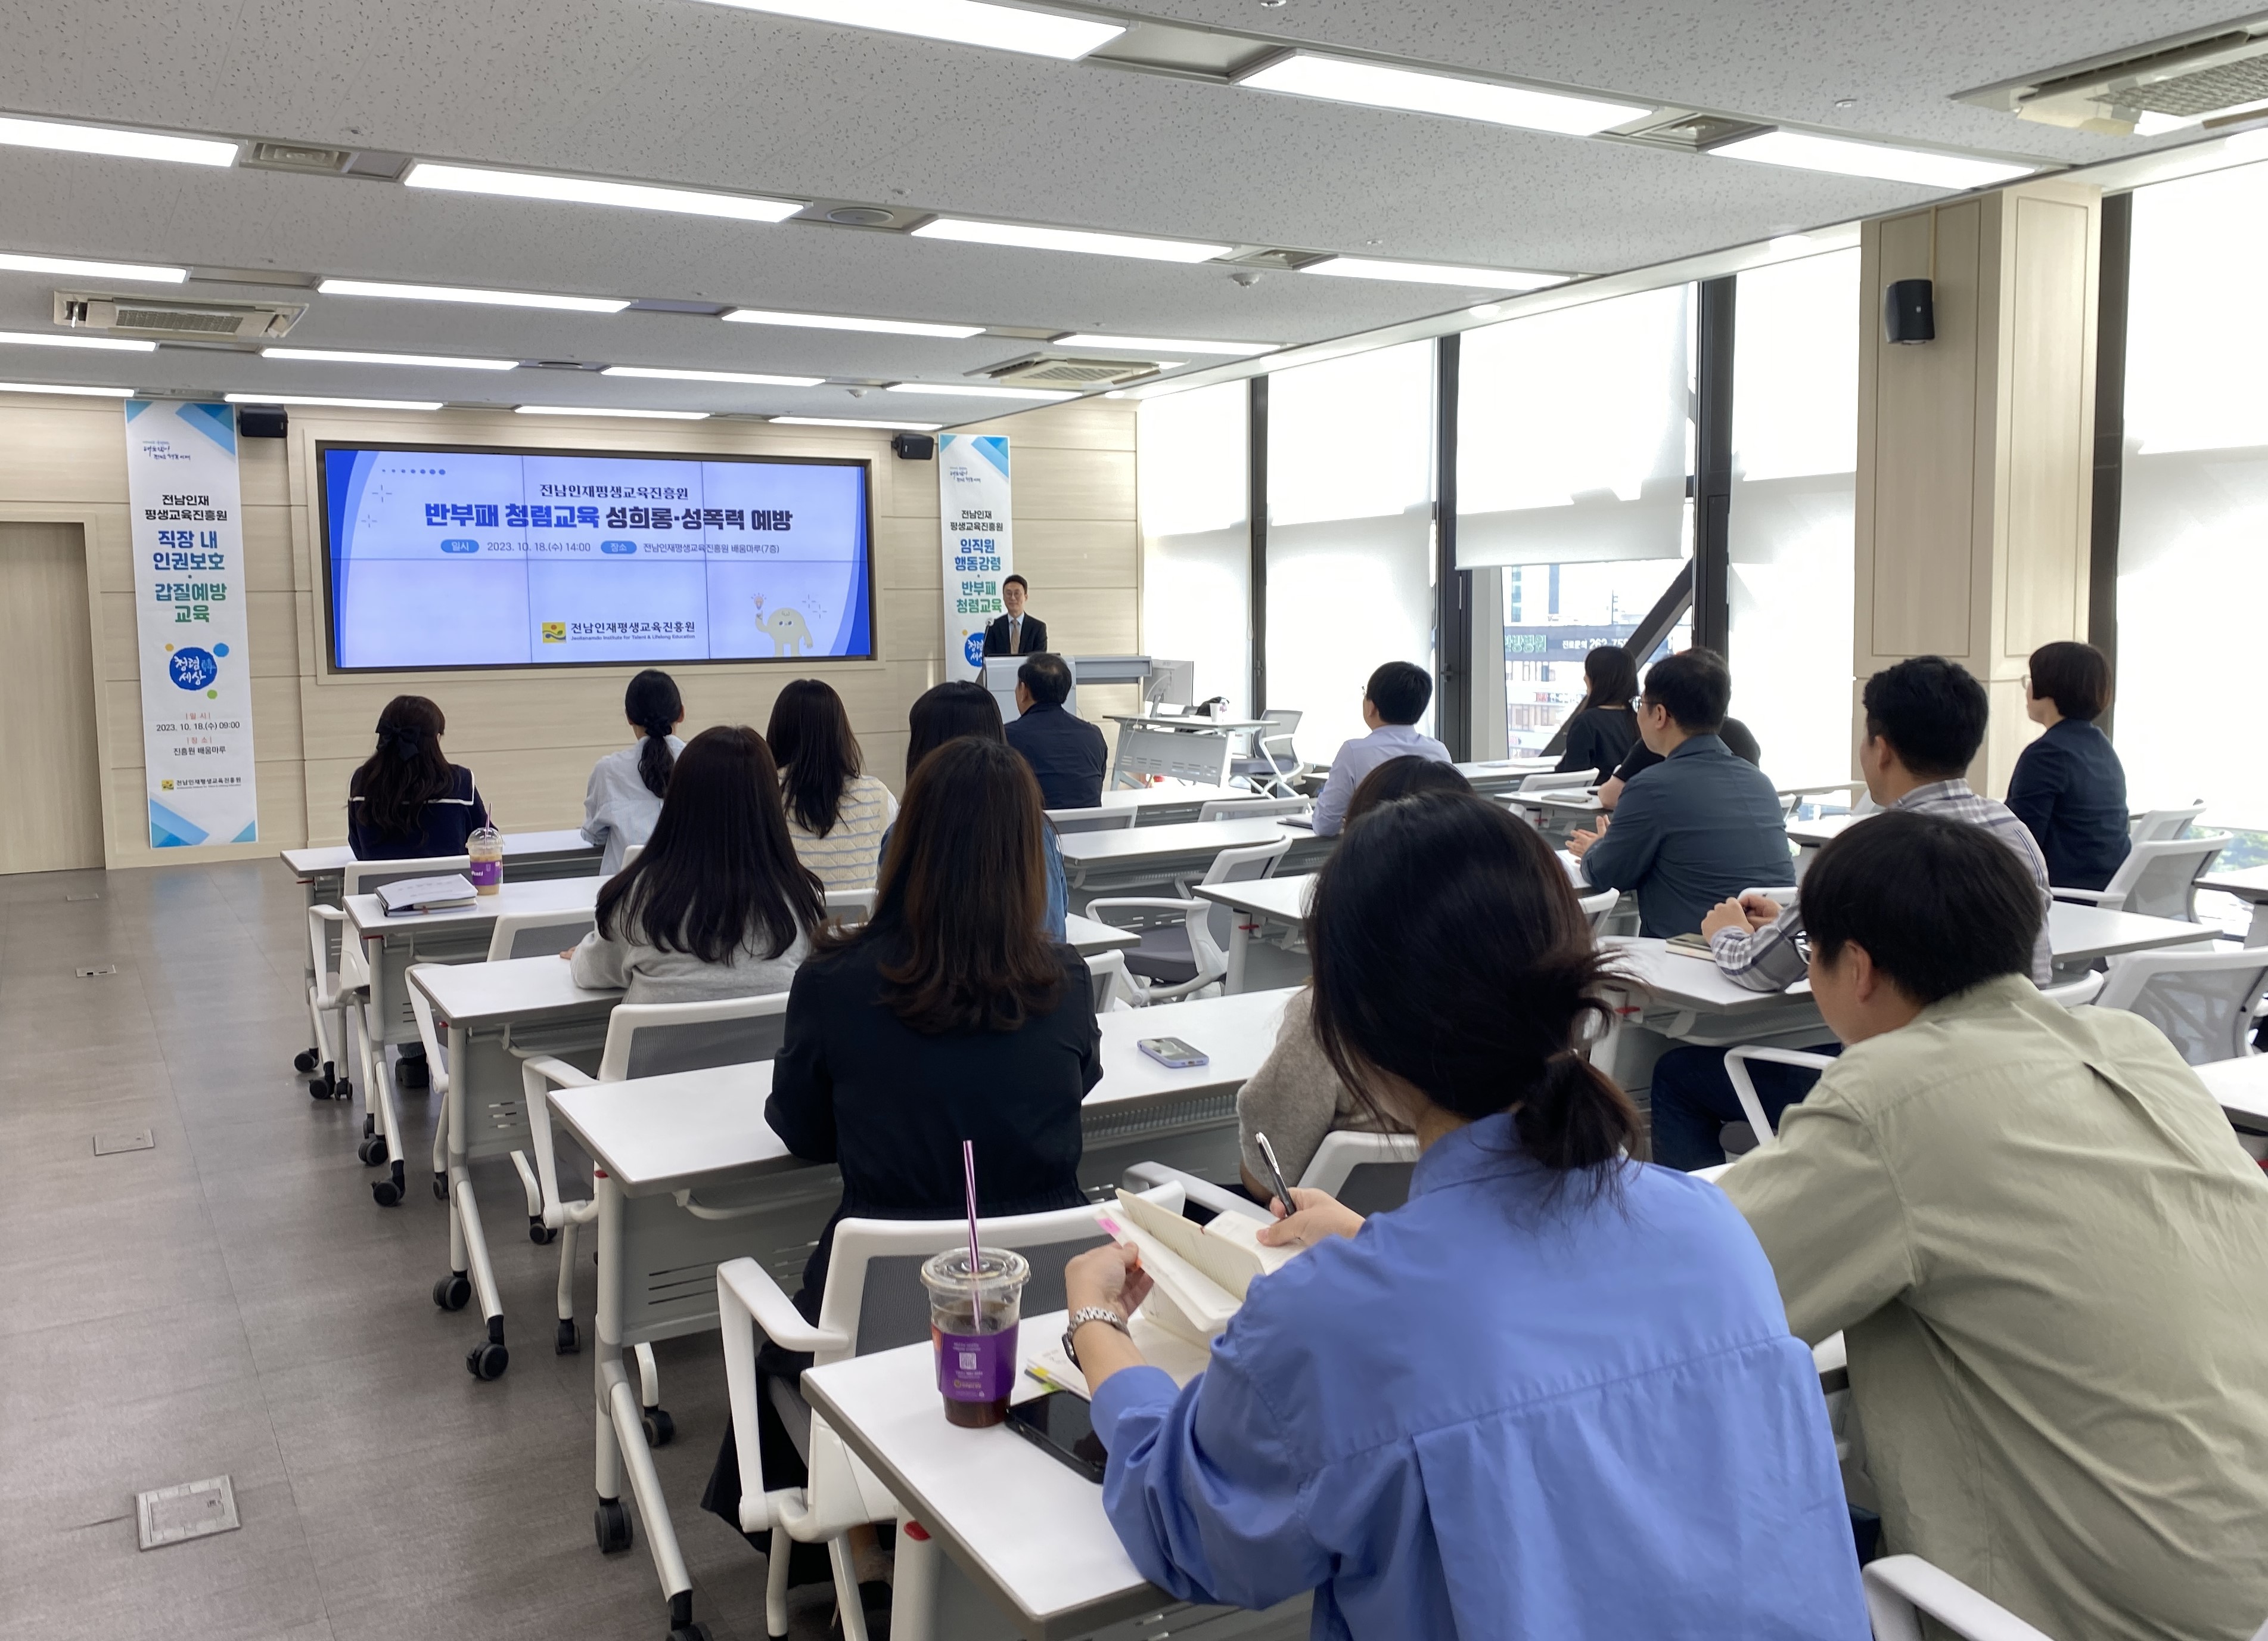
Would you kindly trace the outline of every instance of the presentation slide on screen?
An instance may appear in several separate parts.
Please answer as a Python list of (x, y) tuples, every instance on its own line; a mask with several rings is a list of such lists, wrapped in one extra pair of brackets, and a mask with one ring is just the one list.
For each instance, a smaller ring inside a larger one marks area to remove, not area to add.
[(321, 450), (334, 662), (338, 669), (406, 669), (864, 656), (873, 654), (865, 472), (862, 464), (328, 447)]

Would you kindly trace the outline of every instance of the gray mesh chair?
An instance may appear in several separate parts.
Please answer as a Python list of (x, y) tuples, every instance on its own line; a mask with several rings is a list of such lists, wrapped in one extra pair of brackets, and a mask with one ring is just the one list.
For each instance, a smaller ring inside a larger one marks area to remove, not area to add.
[(2058, 899), (2092, 904), (2103, 909), (2196, 922), (2194, 901), (2198, 879), (2208, 872), (2228, 841), (2226, 835), (2137, 843), (2103, 889), (2096, 891), (2054, 886), (2051, 893)]
[(1053, 809), (1046, 812), (1057, 834), (1128, 830), (1137, 824), (1139, 810), (1131, 806)]
[(2222, 951), (2161, 951), (2111, 959), (2098, 1000), (2099, 1006), (2132, 1011), (2159, 1027), (2187, 1062), (2194, 1065), (2247, 1057), (2255, 1012), (2268, 990), (2268, 947)]
[(1296, 782), (1307, 768), (1298, 758), (1294, 746), (1295, 732), (1303, 715), (1300, 710), (1270, 709), (1262, 714), (1263, 728), (1251, 733), (1251, 755), (1231, 758), (1228, 779), (1241, 781), (1256, 793), (1274, 793), (1286, 797), (1297, 795)]
[(2146, 810), (2130, 823), (2130, 840), (2136, 844), (2178, 839), (2205, 811), (2201, 802), (2191, 806)]
[[(1228, 970), (1226, 950), (1231, 908), (1194, 896), (1183, 898), (1129, 898), (1096, 899), (1088, 905), (1086, 915), (1115, 927), (1139, 928), (1142, 944), (1125, 953), (1126, 968), (1146, 1003), (1195, 995), (1225, 978)], [(1289, 832), (1268, 843), (1220, 851), (1200, 883), (1207, 885), (1253, 881), (1270, 876), (1292, 844)]]

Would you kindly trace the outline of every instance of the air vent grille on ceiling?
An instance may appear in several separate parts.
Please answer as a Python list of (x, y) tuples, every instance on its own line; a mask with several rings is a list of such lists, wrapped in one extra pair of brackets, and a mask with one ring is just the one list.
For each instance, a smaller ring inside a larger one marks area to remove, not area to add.
[(1117, 385), (1158, 373), (1158, 361), (1082, 358), (1035, 354), (987, 368), (983, 374), (996, 381), (1014, 386), (1075, 388), (1101, 384)]
[(1683, 114), (1666, 121), (1631, 130), (1618, 130), (1615, 135), (1651, 145), (1695, 152), (1764, 129), (1754, 121), (1700, 114)]
[(249, 154), (238, 162), (244, 166), (322, 174), (337, 174), (344, 172), (354, 157), (354, 151), (284, 142), (260, 141), (252, 144)]
[(2268, 99), (2268, 19), (2257, 19), (2180, 37), (1961, 93), (1958, 100), (2010, 112), (2034, 122), (2114, 135), (2132, 135), (2146, 114), (2191, 121)]
[(140, 298), (98, 296), (56, 292), (53, 301), (55, 323), (154, 339), (201, 340), (272, 340), (284, 336), (305, 311), (306, 304), (201, 303), (156, 301)]

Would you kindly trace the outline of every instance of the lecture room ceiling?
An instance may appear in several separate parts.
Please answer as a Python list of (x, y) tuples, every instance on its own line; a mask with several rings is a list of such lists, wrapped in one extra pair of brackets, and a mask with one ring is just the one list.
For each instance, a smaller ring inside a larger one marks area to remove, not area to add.
[[(1231, 84), (843, 27), (701, 0), (0, 0), (0, 114), (885, 209), (912, 223), (932, 214), (1292, 251), (1580, 276), (1624, 270), (1922, 203), (1947, 190), (1253, 90)], [(57, 290), (308, 304), (284, 346), (521, 360), (521, 369), (487, 372), (267, 359), (246, 344), (172, 345), (138, 354), (0, 344), (0, 380), (196, 390), (956, 422), (1027, 404), (883, 389), (890, 382), (969, 385), (1058, 334), (1308, 344), (1486, 301), (1490, 290), (1366, 278), (977, 244), (798, 220), (768, 223), (410, 188), (395, 181), (0, 147), (0, 251), (189, 267), (197, 277), (173, 287), (0, 270), (0, 330), (53, 333)], [(2190, 138), (2114, 137), (2036, 123), (1955, 100), (1956, 92), (2224, 20), (2220, 0), (1640, 0), (1579, 5), (1555, 0), (1145, 0), (1130, 11), (1169, 24), (1543, 85), (1624, 102), (2063, 167), (2115, 159)], [(695, 310), (580, 314), (315, 293), (320, 277), (606, 297)], [(721, 322), (728, 307), (987, 327), (960, 340)], [(534, 361), (822, 377), (809, 388), (603, 375)], [(252, 270), (301, 287), (204, 276)], [(1180, 350), (1191, 369), (1222, 360)]]

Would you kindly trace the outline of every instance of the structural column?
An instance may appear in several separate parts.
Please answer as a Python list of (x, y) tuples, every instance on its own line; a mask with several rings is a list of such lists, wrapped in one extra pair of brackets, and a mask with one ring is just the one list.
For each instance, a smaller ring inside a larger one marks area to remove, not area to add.
[[(1858, 681), (1905, 656), (1934, 653), (1961, 662), (1988, 685), (1992, 726), (1970, 779), (1978, 790), (2001, 795), (2020, 748), (2036, 732), (2025, 717), (2021, 681), (2030, 650), (2050, 640), (2088, 637), (2100, 190), (2040, 181), (1864, 225), (1855, 565), (1855, 671)], [(1894, 280), (1933, 278), (1936, 339), (1922, 344), (1892, 344), (1885, 339), (1882, 296)]]

